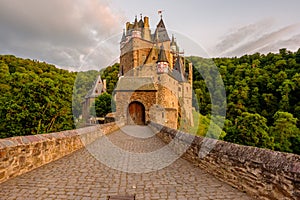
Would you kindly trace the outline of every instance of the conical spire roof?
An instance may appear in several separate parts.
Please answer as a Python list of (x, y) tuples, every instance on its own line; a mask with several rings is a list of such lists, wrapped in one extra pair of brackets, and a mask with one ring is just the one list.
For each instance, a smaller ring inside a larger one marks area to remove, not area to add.
[(161, 44), (160, 51), (158, 57), (157, 63), (160, 62), (168, 62), (169, 63), (167, 59), (166, 54), (164, 48), (163, 44), (162, 46)]
[(133, 27), (134, 30), (138, 30), (139, 26), (138, 25), (137, 16), (135, 16), (135, 19)]
[(141, 18), (138, 23), (139, 28), (144, 28), (144, 23), (142, 17), (142, 13), (141, 16), (140, 14)]
[(175, 39), (173, 34), (172, 33), (172, 37), (171, 44), (169, 45), (173, 46), (177, 46)]

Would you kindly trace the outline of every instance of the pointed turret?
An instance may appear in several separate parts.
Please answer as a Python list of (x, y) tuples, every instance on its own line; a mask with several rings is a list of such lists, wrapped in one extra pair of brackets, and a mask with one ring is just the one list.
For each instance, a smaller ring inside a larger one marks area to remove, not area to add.
[(164, 51), (164, 47), (165, 46), (161, 45), (160, 50), (158, 57), (157, 63), (160, 62), (165, 62), (169, 63), (166, 56), (165, 49)]
[(139, 26), (138, 28), (137, 16), (135, 16), (135, 19), (133, 27), (134, 30), (138, 30)]
[(164, 47), (165, 46), (161, 45), (160, 50), (158, 57), (157, 64), (157, 73), (168, 73), (169, 67), (169, 63), (167, 59), (165, 49), (164, 51)]
[(141, 18), (138, 23), (138, 27), (141, 29), (145, 28), (144, 27), (144, 23), (142, 18), (142, 14), (140, 14)]
[(172, 34), (172, 37), (171, 46), (174, 45), (176, 46), (176, 42), (174, 36), (174, 34)]
[(173, 34), (172, 35), (172, 40), (170, 46), (172, 52), (175, 53), (176, 53), (177, 49), (177, 45)]
[(135, 20), (133, 26), (132, 37), (142, 38), (141, 37), (141, 33), (140, 29), (138, 25), (137, 16), (135, 16)]

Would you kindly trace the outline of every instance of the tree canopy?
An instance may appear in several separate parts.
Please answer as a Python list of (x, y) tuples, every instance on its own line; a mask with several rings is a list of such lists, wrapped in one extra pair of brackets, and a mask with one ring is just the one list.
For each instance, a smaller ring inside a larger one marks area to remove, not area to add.
[[(215, 91), (210, 94), (207, 87), (221, 84), (214, 81), (214, 76), (218, 76), (211, 66), (216, 66), (219, 71), (225, 86), (227, 106), (225, 126), (220, 139), (241, 144), (273, 149), (276, 150), (300, 154), (300, 100), (300, 48), (296, 53), (281, 48), (278, 53), (269, 53), (265, 55), (258, 53), (230, 58), (217, 58), (209, 59), (192, 56), (185, 58), (193, 63), (193, 88), (195, 93), (193, 97), (193, 104), (199, 106), (200, 113), (194, 113), (203, 124), (198, 126), (204, 129), (197, 132), (203, 136), (211, 117), (211, 95), (221, 95)], [(82, 101), (98, 75), (107, 80), (107, 92), (96, 99), (96, 112), (98, 116), (104, 116), (113, 109), (111, 105), (112, 94), (118, 80), (119, 64), (115, 64), (99, 71), (73, 72), (57, 68), (53, 65), (33, 60), (17, 58), (11, 55), (0, 56), (0, 138), (22, 135), (46, 133), (75, 128), (73, 120), (79, 117), (82, 112)], [(226, 102), (217, 102), (221, 104)]]
[(19, 135), (26, 135), (52, 132), (70, 129), (74, 128), (72, 110), (72, 90), (76, 73), (70, 72), (42, 62), (25, 59), (17, 58), (14, 56), (9, 55), (5, 56), (0, 56), (0, 83), (1, 87), (0, 108), (0, 136), (1, 138)]
[[(212, 84), (213, 75), (211, 71), (212, 65), (218, 68), (225, 86), (227, 104), (226, 121), (224, 129), (227, 134), (225, 140), (242, 144), (260, 147), (266, 147), (288, 152), (299, 153), (299, 147), (300, 135), (299, 131), (300, 121), (300, 103), (299, 99), (300, 95), (300, 49), (296, 52), (292, 52), (285, 49), (280, 49), (278, 53), (269, 53), (266, 55), (258, 53), (251, 55), (245, 55), (240, 57), (226, 58), (217, 58), (209, 59), (192, 56), (186, 58), (193, 63), (193, 88), (195, 93), (194, 104), (198, 101), (199, 109), (202, 115), (211, 115), (211, 104), (210, 95), (216, 95), (208, 93), (207, 84)], [(202, 73), (200, 75), (200, 68)]]

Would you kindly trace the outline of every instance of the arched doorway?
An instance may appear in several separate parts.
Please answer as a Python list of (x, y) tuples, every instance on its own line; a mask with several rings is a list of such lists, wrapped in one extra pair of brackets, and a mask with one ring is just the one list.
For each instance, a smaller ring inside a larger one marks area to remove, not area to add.
[(143, 104), (139, 102), (135, 101), (133, 102), (131, 102), (128, 107), (127, 122), (129, 124), (141, 125), (145, 125), (145, 108)]

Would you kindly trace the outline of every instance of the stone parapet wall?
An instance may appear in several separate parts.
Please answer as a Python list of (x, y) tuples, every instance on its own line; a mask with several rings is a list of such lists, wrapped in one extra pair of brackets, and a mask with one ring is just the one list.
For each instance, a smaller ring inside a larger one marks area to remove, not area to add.
[(19, 175), (34, 169), (52, 161), (56, 160), (77, 150), (84, 147), (103, 135), (113, 132), (119, 128), (115, 123), (106, 124), (88, 127), (75, 130), (71, 130), (54, 133), (36, 135), (13, 137), (12, 138), (0, 139), (0, 183), (8, 179)]
[[(169, 144), (172, 140), (176, 142), (170, 147), (176, 151), (181, 148), (186, 148), (190, 141), (192, 141), (190, 146), (186, 152), (181, 156), (185, 159), (191, 162), (197, 166), (207, 171), (220, 179), (258, 199), (276, 199), (280, 200), (289, 199), (300, 199), (300, 156), (298, 155), (273, 151), (265, 149), (235, 144), (191, 135), (151, 122), (149, 126), (157, 132), (156, 135), (165, 142)], [(200, 158), (203, 151), (199, 152), (201, 148), (205, 150), (204, 143), (208, 145), (205, 146), (213, 145), (212, 149), (207, 155), (202, 158)]]

